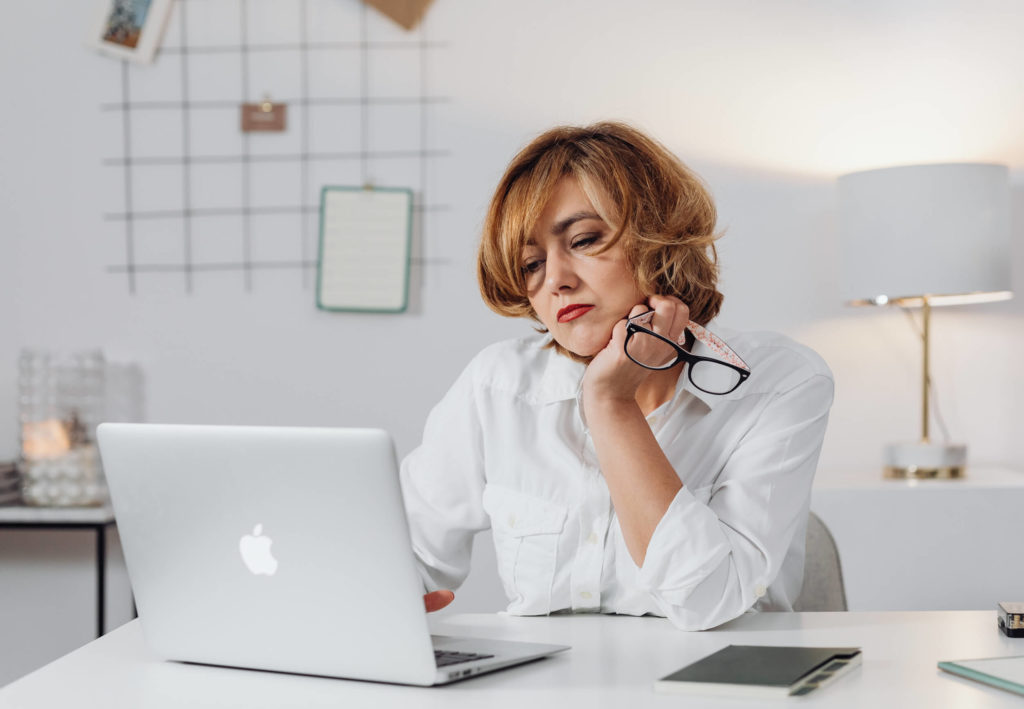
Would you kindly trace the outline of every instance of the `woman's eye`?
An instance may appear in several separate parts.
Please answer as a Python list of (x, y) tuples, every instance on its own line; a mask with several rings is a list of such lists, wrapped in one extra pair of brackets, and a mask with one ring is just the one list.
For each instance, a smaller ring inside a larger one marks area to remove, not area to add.
[(596, 243), (601, 238), (601, 234), (595, 233), (593, 234), (585, 234), (575, 239), (572, 243), (572, 248), (586, 248)]
[(522, 266), (522, 272), (525, 274), (533, 274), (537, 272), (543, 263), (541, 260), (535, 260), (527, 263)]

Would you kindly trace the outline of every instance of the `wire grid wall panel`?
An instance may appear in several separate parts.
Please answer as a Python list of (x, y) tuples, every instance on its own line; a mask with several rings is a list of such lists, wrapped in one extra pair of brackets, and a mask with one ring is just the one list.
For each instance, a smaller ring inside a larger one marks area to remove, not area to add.
[[(120, 83), (120, 101), (100, 104), (107, 118), (120, 123), (120, 154), (103, 159), (107, 169), (121, 171), (123, 186), (120, 202), (104, 214), (104, 220), (124, 241), (124, 261), (107, 266), (107, 272), (125, 278), (129, 293), (138, 293), (147, 273), (180, 273), (183, 292), (192, 293), (197, 278), (220, 273), (240, 274), (241, 287), (251, 292), (261, 270), (294, 270), (302, 287), (311, 289), (315, 282), (320, 190), (323, 185), (362, 185), (408, 187), (414, 191), (414, 244), (420, 242), (430, 217), (448, 207), (427, 202), (428, 162), (449, 156), (448, 151), (429, 144), (430, 108), (448, 99), (427, 92), (431, 54), (444, 50), (446, 43), (429, 40), (424, 24), (407, 32), (358, 0), (175, 0), (162, 45), (152, 66), (139, 66), (124, 60), (112, 66), (112, 80)], [(243, 133), (240, 128), (240, 104), (266, 101), (287, 104), (287, 127), (284, 132)], [(412, 268), (422, 267), (428, 260), (414, 255)]]

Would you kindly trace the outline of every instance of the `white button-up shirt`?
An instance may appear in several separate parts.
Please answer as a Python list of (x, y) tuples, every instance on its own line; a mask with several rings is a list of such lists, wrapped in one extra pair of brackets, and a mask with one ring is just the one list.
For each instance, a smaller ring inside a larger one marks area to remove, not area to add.
[(833, 396), (833, 381), (828, 367), (813, 351), (775, 333), (719, 333), (750, 367), (752, 376), (735, 391), (723, 396), (704, 394), (682, 372), (673, 397), (646, 417), (658, 441), (683, 484), (652, 535), (642, 568), (637, 566), (628, 552), (580, 405), (580, 387), (585, 367), (545, 347), (545, 335), (493, 344), (475, 357), (427, 419), (422, 445), (402, 462), (402, 483), (415, 553), (428, 590), (457, 588), (468, 575), (473, 534), (491, 527), (509, 613), (531, 615), (563, 611), (663, 615), (683, 630), (711, 628), (751, 610), (790, 610), (802, 586), (804, 547), (811, 486)]

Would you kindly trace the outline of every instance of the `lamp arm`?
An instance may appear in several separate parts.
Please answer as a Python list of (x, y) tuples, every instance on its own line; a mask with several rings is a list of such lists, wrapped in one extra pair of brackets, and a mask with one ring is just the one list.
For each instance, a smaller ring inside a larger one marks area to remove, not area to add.
[(921, 414), (922, 428), (921, 442), (929, 443), (929, 395), (930, 385), (929, 334), (931, 305), (928, 296), (924, 296), (922, 309), (923, 323), (921, 335), (923, 347), (922, 384), (922, 410)]

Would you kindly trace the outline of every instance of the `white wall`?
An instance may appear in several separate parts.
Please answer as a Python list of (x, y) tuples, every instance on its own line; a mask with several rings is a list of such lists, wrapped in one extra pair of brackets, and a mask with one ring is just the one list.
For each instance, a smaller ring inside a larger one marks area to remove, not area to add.
[[(845, 310), (838, 301), (834, 178), (846, 171), (902, 163), (984, 159), (1010, 164), (1014, 188), (1014, 284), (1022, 293), (1024, 205), (1024, 93), (1019, 88), (1024, 69), (1024, 6), (1014, 0), (979, 2), (671, 2), (438, 0), (427, 15), (428, 36), (451, 44), (430, 57), (430, 91), (453, 99), (431, 109), (431, 144), (452, 151), (431, 170), (433, 196), (452, 207), (432, 221), (416, 247), (428, 261), (414, 272), (413, 305), (405, 315), (381, 316), (320, 313), (297, 273), (258, 274), (251, 294), (228, 274), (198, 278), (194, 292), (186, 296), (178, 276), (140, 278), (137, 295), (129, 295), (123, 278), (105, 272), (121, 251), (121, 233), (102, 218), (118, 184), (101, 162), (110, 136), (98, 104), (112, 93), (110, 61), (81, 46), (93, 3), (72, 3), (58, 13), (45, 3), (8, 3), (0, 11), (0, 68), (6, 93), (0, 172), (0, 458), (14, 457), (17, 444), (14, 377), (20, 347), (103, 348), (112, 359), (137, 360), (146, 374), (148, 420), (253, 424), (372, 425), (394, 430), (400, 454), (415, 446), (426, 414), (474, 352), (494, 340), (528, 331), (526, 324), (503, 320), (483, 308), (475, 289), (472, 252), (489, 193), (514, 150), (549, 125), (612, 118), (629, 120), (658, 136), (707, 179), (721, 207), (724, 322), (735, 327), (781, 330), (819, 349), (836, 373), (837, 397), (818, 475), (855, 470), (876, 476), (883, 442), (917, 436), (918, 348), (902, 313)], [(1008, 303), (935, 312), (933, 372), (952, 436), (970, 443), (973, 461), (1024, 467), (1022, 380), (1018, 354), (1024, 347), (1024, 303)], [(497, 587), (490, 578), (474, 579), (457, 602), (463, 610), (488, 606)], [(0, 590), (0, 624), (9, 605), (28, 604), (34, 592), (6, 586)], [(11, 543), (0, 533), (0, 565), (11, 563)]]

